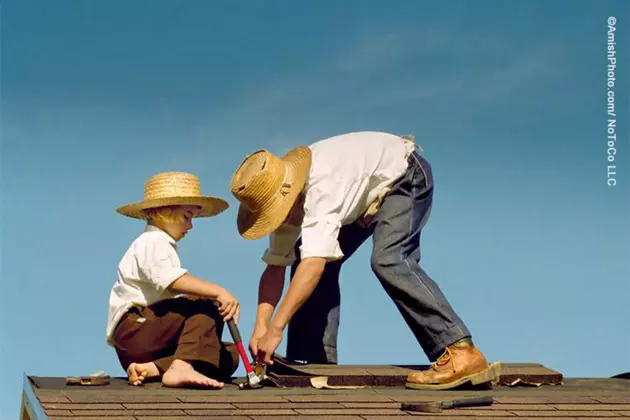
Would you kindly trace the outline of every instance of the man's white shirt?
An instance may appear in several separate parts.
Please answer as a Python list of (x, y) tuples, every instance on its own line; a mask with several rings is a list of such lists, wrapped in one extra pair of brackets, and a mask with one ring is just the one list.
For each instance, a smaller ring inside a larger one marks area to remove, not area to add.
[(389, 187), (405, 173), (408, 164), (407, 159), (414, 150), (415, 144), (411, 141), (392, 134), (377, 132), (356, 132), (332, 137), (318, 141), (309, 146), (312, 153), (311, 169), (304, 190), (305, 195), (304, 208), (305, 214), (301, 226), (281, 225), (279, 229), (269, 235), (269, 246), (263, 256), (263, 261), (270, 265), (289, 266), (296, 260), (294, 245), (301, 232), (302, 242), (300, 249), (301, 258), (320, 257), (331, 261), (344, 258), (338, 242), (339, 229), (344, 225), (352, 223), (359, 219), (384, 189)]

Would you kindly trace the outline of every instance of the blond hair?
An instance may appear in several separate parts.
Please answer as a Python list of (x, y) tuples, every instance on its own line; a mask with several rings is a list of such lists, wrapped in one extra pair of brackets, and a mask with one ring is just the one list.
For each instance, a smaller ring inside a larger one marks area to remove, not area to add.
[(176, 213), (175, 210), (182, 206), (175, 205), (171, 206), (166, 206), (148, 209), (144, 210), (144, 215), (146, 220), (150, 222), (156, 222), (164, 224), (177, 223), (184, 222), (184, 218), (183, 213)]

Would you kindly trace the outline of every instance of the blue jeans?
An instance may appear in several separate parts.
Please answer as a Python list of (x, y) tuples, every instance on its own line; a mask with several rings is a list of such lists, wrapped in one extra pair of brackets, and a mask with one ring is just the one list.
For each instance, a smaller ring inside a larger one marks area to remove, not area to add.
[[(438, 286), (419, 265), (421, 232), (428, 219), (432, 205), (433, 189), (433, 178), (430, 164), (415, 151), (409, 158), (407, 172), (398, 179), (384, 200), (380, 209), (367, 228), (355, 223), (341, 227), (338, 240), (345, 258), (326, 264), (324, 273), (314, 292), (296, 313), (289, 324), (287, 342), (287, 357), (292, 360), (314, 363), (337, 363), (337, 340), (341, 299), (339, 283), (339, 276), (342, 265), (360, 246), (368, 237), (373, 236), (373, 248), (371, 258), (371, 268), (394, 303), (429, 359), (434, 362), (446, 347), (463, 338), (470, 337), (470, 332), (455, 312)], [(292, 278), (300, 260), (299, 248), (301, 239), (294, 246), (298, 257), (291, 270)]]

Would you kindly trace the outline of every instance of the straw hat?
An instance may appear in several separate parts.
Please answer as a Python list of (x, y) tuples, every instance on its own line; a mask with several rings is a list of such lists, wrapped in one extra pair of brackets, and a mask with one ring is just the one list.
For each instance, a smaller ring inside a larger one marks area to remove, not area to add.
[(238, 230), (242, 237), (252, 240), (261, 238), (277, 229), (284, 221), (304, 186), (309, 175), (311, 164), (311, 151), (309, 147), (301, 146), (290, 151), (284, 156), (280, 158), (265, 150), (260, 150), (246, 157), (236, 171), (231, 181), (231, 192), (240, 201), (237, 223)]
[(224, 211), (229, 206), (227, 202), (219, 198), (204, 196), (201, 195), (200, 185), (198, 177), (190, 173), (178, 172), (165, 172), (154, 175), (145, 183), (144, 196), (144, 200), (139, 202), (134, 203), (119, 207), (116, 211), (123, 215), (139, 219), (146, 219), (144, 211), (151, 208), (175, 205), (190, 205), (202, 207), (200, 211), (195, 217), (207, 217), (214, 216)]

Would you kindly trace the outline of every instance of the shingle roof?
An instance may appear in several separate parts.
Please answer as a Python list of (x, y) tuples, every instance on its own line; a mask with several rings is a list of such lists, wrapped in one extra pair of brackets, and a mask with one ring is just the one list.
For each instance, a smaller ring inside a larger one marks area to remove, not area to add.
[[(168, 389), (155, 382), (141, 387), (130, 387), (123, 378), (112, 378), (110, 385), (97, 387), (65, 386), (65, 378), (32, 376), (25, 379), (25, 390), (32, 393), (36, 407), (50, 419), (84, 419), (94, 420), (99, 417), (120, 420), (180, 420), (203, 419), (255, 420), (308, 419), (378, 420), (397, 419), (403, 416), (423, 415), (427, 418), (450, 418), (467, 419), (480, 417), (505, 418), (553, 418), (572, 419), (617, 418), (630, 417), (630, 381), (626, 379), (594, 379), (565, 378), (562, 385), (533, 387), (518, 387), (499, 386), (489, 390), (425, 391), (409, 390), (401, 386), (369, 386), (359, 389), (316, 389), (312, 387), (267, 387), (255, 390), (240, 390), (233, 383), (220, 390)], [(402, 411), (401, 402), (431, 401), (487, 395), (493, 396), (494, 405), (487, 407), (446, 410), (441, 415)], [(351, 375), (352, 367), (338, 366), (339, 371)], [(327, 366), (333, 374), (336, 367)]]

